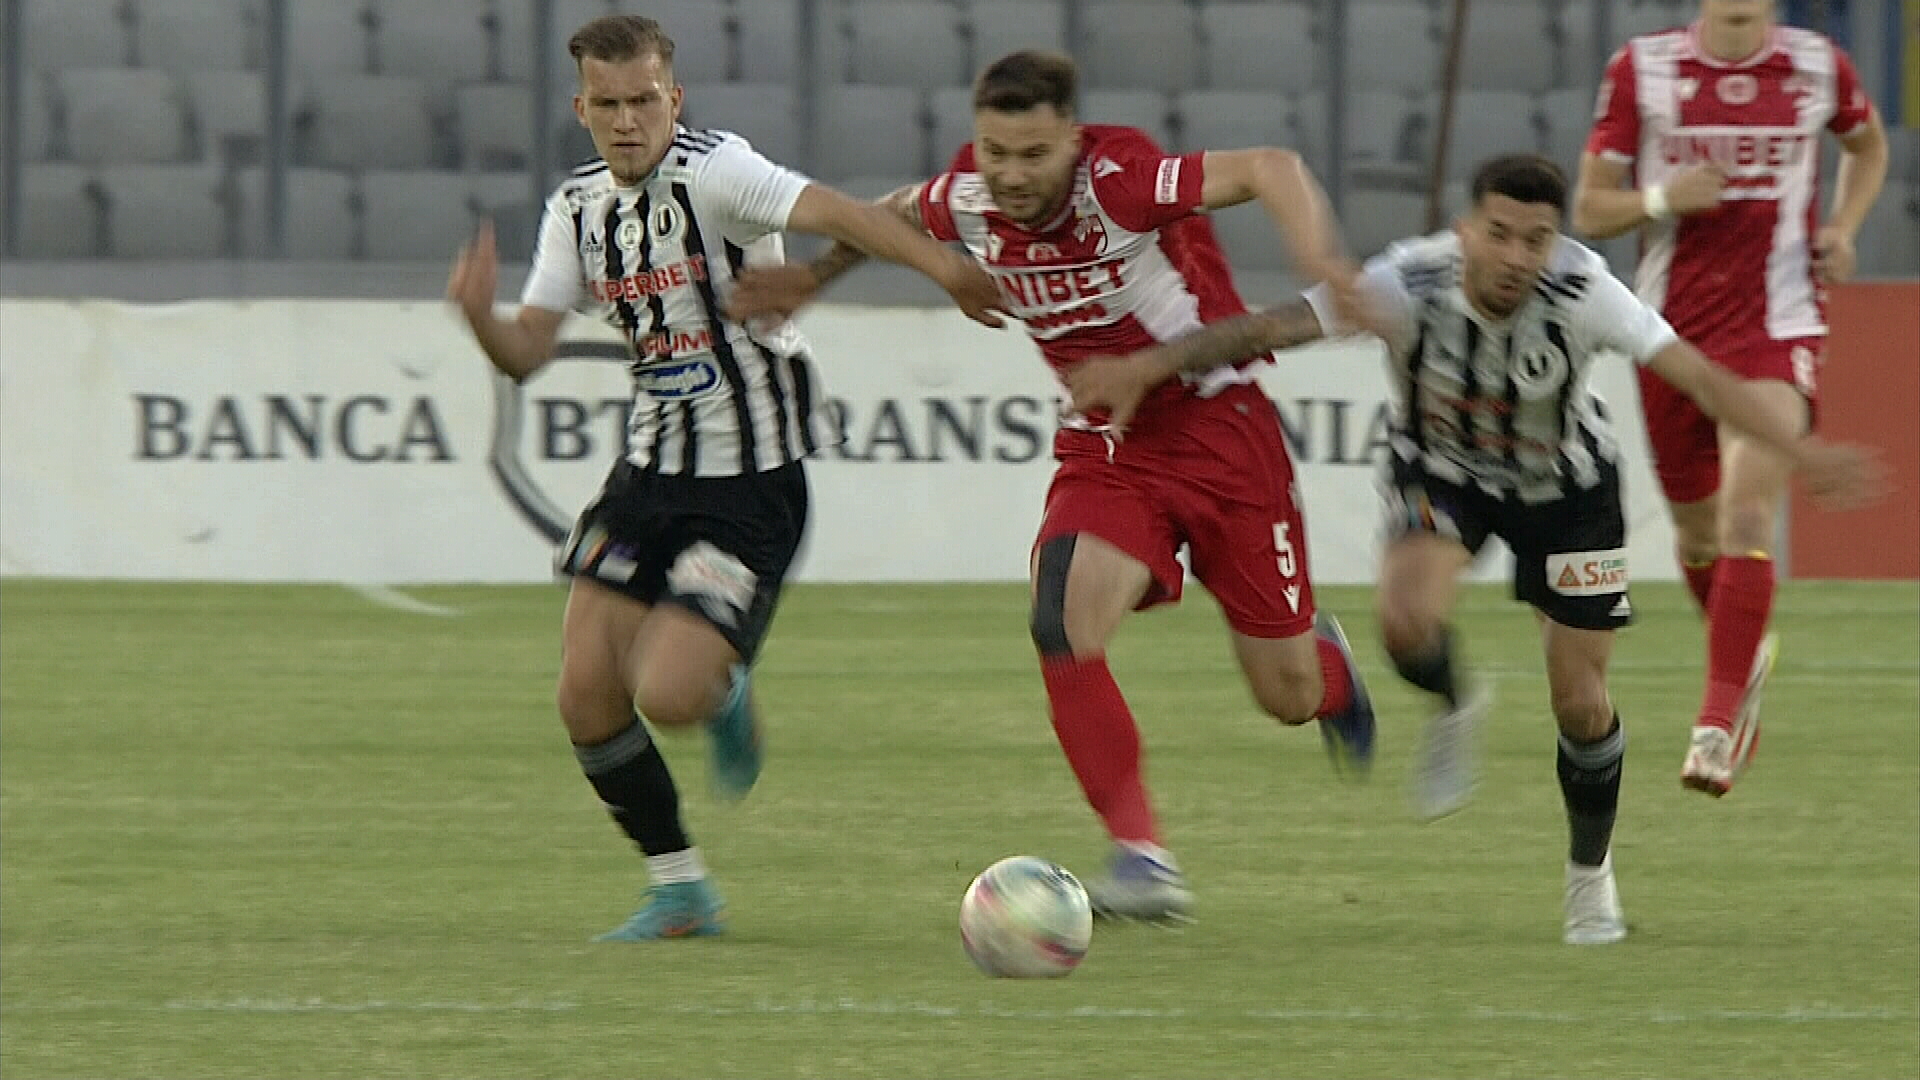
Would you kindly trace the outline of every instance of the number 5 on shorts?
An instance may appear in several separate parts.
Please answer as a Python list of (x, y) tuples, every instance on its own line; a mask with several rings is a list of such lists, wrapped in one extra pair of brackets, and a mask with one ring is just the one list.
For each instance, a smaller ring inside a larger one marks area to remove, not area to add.
[(1296, 576), (1298, 567), (1294, 548), (1289, 534), (1291, 523), (1275, 523), (1273, 528), (1274, 542), (1279, 572), (1284, 579), (1291, 579)]

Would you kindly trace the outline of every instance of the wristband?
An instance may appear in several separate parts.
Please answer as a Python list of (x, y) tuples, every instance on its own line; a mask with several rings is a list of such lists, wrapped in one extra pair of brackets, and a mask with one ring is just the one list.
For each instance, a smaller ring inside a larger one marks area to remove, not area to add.
[(1667, 198), (1667, 193), (1664, 185), (1654, 185), (1643, 189), (1643, 208), (1648, 218), (1654, 221), (1664, 222), (1672, 218), (1673, 214)]

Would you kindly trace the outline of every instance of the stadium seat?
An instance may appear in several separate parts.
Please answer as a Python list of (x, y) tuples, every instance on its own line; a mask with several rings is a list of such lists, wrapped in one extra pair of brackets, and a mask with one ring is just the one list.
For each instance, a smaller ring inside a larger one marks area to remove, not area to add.
[[(351, 177), (343, 172), (323, 169), (293, 168), (288, 170), (286, 196), (286, 255), (292, 259), (337, 260), (352, 257), (360, 247), (361, 231), (355, 208), (358, 201)], [(241, 170), (238, 180), (240, 253), (252, 257), (268, 255), (266, 236), (266, 170), (256, 167)]]
[[(1290, 267), (1284, 241), (1273, 222), (1258, 203), (1251, 202), (1214, 212), (1210, 215), (1216, 234), (1233, 270), (1240, 273), (1275, 273), (1285, 271)], [(1248, 297), (1249, 302), (1260, 303), (1262, 298)]]
[(234, 224), (232, 210), (237, 200), (231, 197), (217, 167), (202, 165), (135, 164), (103, 167), (99, 173), (100, 185), (105, 190), (110, 253), (117, 258), (203, 259), (220, 257), (229, 251), (229, 233)]
[(262, 72), (219, 68), (207, 68), (182, 72), (181, 79), (187, 95), (189, 127), (193, 133), (198, 157), (214, 162), (233, 160), (252, 162), (263, 152), (267, 122), (267, 91)]
[(534, 105), (532, 88), (523, 84), (489, 82), (468, 84), (458, 88), (455, 96), (461, 165), (471, 169), (501, 169), (524, 168), (532, 159)]
[(362, 174), (360, 190), (364, 205), (365, 254), (368, 259), (448, 260), (472, 232), (476, 218), (471, 189), (463, 174), (451, 171), (370, 169)]
[(470, 178), (471, 208), (475, 214), (489, 219), (494, 223), (497, 248), (504, 263), (525, 264), (533, 253), (546, 193), (536, 198), (527, 172), (474, 173)]
[(801, 31), (797, 0), (741, 0), (734, 9), (734, 18), (738, 28), (740, 68), (728, 76), (739, 81), (794, 84), (796, 73)]
[(1214, 89), (1303, 91), (1318, 85), (1321, 77), (1320, 44), (1314, 37), (1312, 4), (1295, 0), (1277, 3), (1240, 0), (1214, 0), (1200, 10), (1204, 84)]
[(414, 77), (444, 86), (488, 77), (488, 37), (481, 20), (487, 9), (471, 1), (450, 3), (445, 0), (377, 0), (375, 37), (377, 62), (376, 72)]
[(944, 170), (961, 147), (972, 141), (974, 116), (972, 105), (973, 90), (969, 87), (956, 87), (936, 91), (930, 96), (932, 127), (931, 165), (935, 171)]
[(965, 84), (968, 80), (968, 56), (957, 7), (946, 0), (842, 0), (821, 9), (833, 13), (824, 20), (821, 36), (825, 78), (836, 81), (921, 87), (930, 89)]
[(1144, 131), (1165, 151), (1172, 152), (1177, 146), (1176, 134), (1173, 128), (1173, 102), (1167, 94), (1149, 90), (1090, 90), (1082, 93), (1082, 118), (1086, 123), (1117, 125), (1138, 128)]
[(733, 80), (740, 77), (735, 60), (733, 15), (725, 0), (628, 0), (615, 6), (621, 10), (655, 18), (675, 44), (674, 70), (680, 79), (708, 82)]
[(105, 254), (101, 206), (104, 194), (89, 169), (72, 164), (30, 164), (23, 167), (21, 176), (19, 238), (22, 258), (86, 258)]
[[(29, 163), (49, 160), (55, 156), (55, 148), (52, 143), (53, 127), (46, 76), (36, 72), (22, 72), (21, 85), (21, 125), (19, 130), (20, 150), (23, 160)], [(0, 109), (0, 139), (14, 138), (14, 132), (5, 127), (7, 117), (4, 109)]]
[(1365, 91), (1351, 95), (1347, 112), (1346, 179), (1376, 186), (1420, 185), (1426, 182), (1435, 128), (1432, 97), (1387, 91)]
[(1541, 95), (1537, 107), (1545, 122), (1546, 148), (1544, 152), (1573, 177), (1577, 175), (1581, 157), (1594, 117), (1596, 92), (1590, 87), (1569, 87)]
[(1185, 153), (1263, 146), (1294, 148), (1311, 158), (1311, 154), (1302, 147), (1304, 136), (1300, 128), (1295, 101), (1279, 94), (1226, 90), (1183, 93), (1176, 101), (1181, 139), (1179, 149)]
[(371, 0), (328, 0), (320, 3), (289, 3), (288, 46), (295, 75), (341, 72), (367, 73), (374, 70), (375, 56)]
[(138, 53), (141, 64), (181, 73), (208, 70), (256, 69), (265, 66), (264, 18), (261, 0), (144, 0), (139, 6)]
[(1349, 247), (1358, 257), (1365, 258), (1377, 254), (1391, 243), (1426, 232), (1427, 195), (1418, 193), (1358, 188), (1345, 193), (1341, 214)]
[(1697, 5), (1691, 0), (1615, 0), (1612, 17), (1612, 35), (1616, 46), (1632, 37), (1688, 25), (1694, 18)]
[(127, 65), (134, 61), (134, 28), (130, 17), (135, 7), (122, 0), (26, 0), (24, 7), (26, 60), (34, 70), (47, 71), (70, 67), (107, 67)]
[(714, 83), (688, 86), (685, 93), (682, 122), (690, 127), (726, 130), (743, 136), (765, 157), (793, 168), (802, 168), (799, 109), (794, 92), (788, 86), (739, 83)]
[(1430, 92), (1438, 85), (1443, 30), (1426, 5), (1400, 0), (1352, 0), (1347, 12), (1349, 85), (1357, 92), (1373, 90), (1406, 90)]
[(527, 81), (533, 77), (536, 53), (543, 49), (552, 49), (552, 64), (564, 70), (570, 69), (570, 58), (564, 48), (564, 36), (571, 33), (572, 27), (564, 27), (556, 20), (554, 32), (562, 40), (541, 43), (534, 39), (531, 4), (521, 0), (491, 0), (480, 22), (489, 39), (488, 78)]
[(435, 161), (435, 139), (425, 83), (407, 77), (337, 74), (313, 77), (309, 92), (296, 113), (296, 127), (308, 138), (302, 163), (333, 167), (419, 168)]
[(997, 59), (1024, 49), (1045, 49), (1066, 52), (1066, 9), (1061, 0), (973, 0), (966, 15), (966, 27), (971, 39), (970, 56), (966, 80), (968, 84)]
[(1460, 85), (1463, 90), (1539, 92), (1558, 85), (1560, 69), (1560, 26), (1555, 14), (1543, 0), (1479, 0), (1469, 5), (1460, 63)]
[(865, 174), (905, 174), (923, 171), (928, 168), (923, 93), (912, 88), (844, 85), (824, 88), (820, 98), (816, 170), (826, 179)]
[(1134, 90), (1147, 89), (1176, 93), (1199, 84), (1198, 31), (1192, 8), (1182, 4), (1142, 2), (1135, 0), (1103, 0), (1082, 7), (1080, 52), (1087, 86)]
[(847, 194), (868, 201), (876, 200), (904, 187), (922, 183), (928, 177), (917, 174), (869, 174), (845, 177), (837, 186)]
[(65, 109), (67, 148), (73, 160), (88, 164), (125, 164), (179, 162), (186, 156), (186, 118), (179, 87), (171, 74), (153, 69), (113, 68), (71, 68), (56, 73), (55, 80)]
[(1522, 91), (1462, 91), (1457, 99), (1447, 163), (1447, 175), (1454, 180), (1467, 180), (1479, 163), (1498, 155), (1517, 152), (1542, 153), (1545, 122), (1538, 112), (1534, 98)]

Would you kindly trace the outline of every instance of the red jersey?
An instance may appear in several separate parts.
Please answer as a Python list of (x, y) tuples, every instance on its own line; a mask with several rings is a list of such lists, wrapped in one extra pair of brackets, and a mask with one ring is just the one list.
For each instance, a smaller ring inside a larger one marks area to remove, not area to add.
[[(1204, 154), (1167, 155), (1144, 133), (1134, 128), (1087, 125), (1070, 195), (1054, 219), (1030, 228), (1003, 216), (976, 165), (971, 145), (960, 150), (949, 169), (923, 186), (919, 205), (927, 231), (942, 241), (963, 243), (996, 279), (1011, 314), (1020, 319), (1057, 374), (1095, 355), (1122, 355), (1182, 336), (1202, 326), (1246, 311), (1201, 201)], [(1142, 405), (1132, 425), (1136, 431), (1156, 429), (1174, 404), (1252, 378), (1237, 366), (1227, 366), (1186, 381), (1172, 381), (1155, 390)]]
[(1777, 27), (1766, 45), (1749, 59), (1731, 64), (1709, 56), (1693, 27), (1636, 37), (1613, 56), (1602, 84), (1587, 152), (1634, 166), (1637, 187), (1663, 183), (1692, 164), (1720, 164), (1728, 177), (1721, 204), (1711, 211), (1647, 226), (1637, 277), (1638, 293), (1663, 313), (1678, 334), (1712, 353), (1825, 334), (1824, 298), (1814, 276), (1811, 244), (1819, 213), (1818, 168), (1821, 131), (1847, 135), (1870, 121), (1874, 111), (1846, 54), (1820, 33), (1797, 28)]

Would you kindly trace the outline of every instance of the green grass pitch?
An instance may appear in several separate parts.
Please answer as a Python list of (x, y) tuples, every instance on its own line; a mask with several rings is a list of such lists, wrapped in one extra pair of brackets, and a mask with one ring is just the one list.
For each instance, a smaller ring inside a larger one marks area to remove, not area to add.
[(13, 1077), (1021, 1076), (1883, 1077), (1920, 1075), (1920, 598), (1913, 585), (1787, 585), (1776, 610), (1783, 643), (1758, 764), (1725, 801), (1683, 792), (1676, 777), (1701, 679), (1701, 628), (1677, 586), (1637, 589), (1640, 624), (1620, 637), (1613, 687), (1630, 735), (1615, 861), (1633, 936), (1617, 947), (1578, 950), (1558, 942), (1565, 834), (1534, 620), (1495, 589), (1469, 590), (1459, 617), (1469, 658), (1499, 682), (1478, 801), (1432, 826), (1410, 820), (1404, 784), (1425, 709), (1383, 664), (1363, 589), (1323, 590), (1358, 644), (1382, 712), (1381, 755), (1370, 785), (1338, 783), (1312, 729), (1282, 730), (1257, 715), (1236, 676), (1218, 615), (1202, 595), (1126, 626), (1112, 663), (1141, 720), (1162, 819), (1199, 892), (1200, 923), (1182, 932), (1099, 928), (1084, 967), (1065, 981), (993, 981), (974, 973), (958, 944), (956, 906), (969, 877), (1001, 855), (1032, 852), (1092, 871), (1104, 844), (1050, 735), (1019, 587), (800, 587), (791, 592), (759, 674), (771, 755), (761, 787), (737, 809), (705, 795), (703, 742), (668, 740), (695, 832), (731, 905), (727, 937), (651, 946), (589, 945), (632, 908), (642, 869), (577, 772), (551, 704), (562, 594), (558, 588), (423, 589), (414, 595), (459, 611), (444, 619), (382, 608), (347, 590), (21, 583), (0, 587), (0, 893), (0, 1072)]

